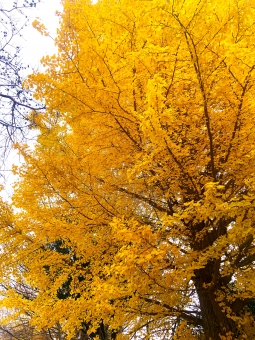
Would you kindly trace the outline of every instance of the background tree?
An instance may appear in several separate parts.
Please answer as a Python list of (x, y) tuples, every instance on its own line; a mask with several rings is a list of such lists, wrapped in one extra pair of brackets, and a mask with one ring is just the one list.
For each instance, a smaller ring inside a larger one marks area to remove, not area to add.
[(27, 135), (32, 122), (27, 119), (28, 114), (32, 111), (36, 112), (43, 109), (44, 105), (36, 102), (32, 96), (32, 92), (24, 89), (22, 83), (28, 72), (29, 65), (24, 61), (22, 61), (21, 53), (22, 47), (22, 29), (27, 25), (28, 21), (27, 13), (31, 8), (35, 7), (39, 1), (34, 0), (30, 1), (2, 2), (0, 4), (0, 131), (1, 157), (5, 158), (14, 142), (23, 140)]
[[(40, 340), (48, 340), (52, 339), (47, 332), (43, 331), (37, 331), (32, 327), (30, 326), (28, 317), (20, 317), (14, 322), (12, 322), (6, 325), (2, 325), (0, 328), (0, 336), (1, 340)], [(56, 338), (54, 332), (52, 332), (52, 336), (54, 333), (54, 338)]]
[[(33, 311), (32, 323), (42, 329), (60, 322), (70, 338), (84, 322), (91, 325), (90, 333), (95, 331), (102, 320), (113, 330), (122, 330), (118, 338), (130, 338), (136, 335), (153, 338), (225, 340), (247, 337), (254, 338), (253, 316), (249, 305), (255, 297), (254, 272), (255, 251), (254, 242), (254, 73), (255, 15), (252, 1), (163, 1), (101, 1), (94, 5), (84, 0), (65, 1), (57, 40), (58, 54), (44, 59), (46, 73), (31, 75), (26, 85), (36, 91), (36, 99), (47, 101), (47, 112), (35, 118), (39, 133), (38, 142), (34, 150), (19, 146), (26, 163), (18, 170), (21, 180), (17, 183), (14, 203), (18, 210), (13, 231), (2, 230), (6, 252), (13, 255), (0, 260), (18, 277), (17, 264), (22, 263), (28, 270), (22, 275), (26, 283), (39, 290), (34, 300), (15, 299), (15, 292), (9, 292), (1, 304), (14, 305), (23, 312)], [(60, 239), (72, 252), (67, 254), (50, 250), (46, 245)], [(69, 297), (59, 300), (58, 291), (71, 277)], [(46, 30), (38, 21), (34, 24), (43, 34)], [(77, 256), (73, 262), (70, 256)]]
[[(4, 340), (54, 340), (61, 340), (65, 338), (65, 334), (62, 330), (62, 326), (58, 323), (52, 327), (39, 330), (30, 324), (31, 313), (21, 314), (18, 309), (12, 308), (11, 310), (3, 309), (1, 311), (0, 339)], [(36, 297), (37, 291), (21, 281), (17, 282), (14, 278), (10, 278), (8, 287), (2, 284), (1, 286), (3, 294), (4, 295), (8, 294), (8, 291), (11, 290), (15, 292), (16, 296), (23, 299), (32, 301)], [(20, 271), (24, 273), (25, 268), (20, 268)]]

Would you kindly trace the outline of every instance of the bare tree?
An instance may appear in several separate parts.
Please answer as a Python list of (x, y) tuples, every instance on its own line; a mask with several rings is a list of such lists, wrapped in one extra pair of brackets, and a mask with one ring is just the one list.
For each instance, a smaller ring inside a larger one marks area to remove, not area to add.
[(12, 322), (7, 325), (0, 325), (0, 340), (61, 340), (65, 338), (61, 330), (61, 337), (59, 333), (58, 325), (57, 325), (48, 329), (42, 330), (37, 330), (32, 326), (30, 325), (29, 321), (29, 317), (21, 316)]
[(4, 161), (14, 142), (22, 140), (27, 137), (31, 123), (27, 118), (28, 113), (32, 111), (37, 112), (45, 108), (41, 103), (37, 103), (33, 98), (33, 92), (25, 89), (22, 85), (25, 73), (29, 65), (22, 63), (20, 55), (21, 45), (22, 30), (27, 24), (28, 20), (27, 13), (28, 9), (35, 7), (40, 0), (22, 0), (24, 2), (14, 1), (10, 8), (10, 3), (6, 5), (0, 0), (0, 156)]

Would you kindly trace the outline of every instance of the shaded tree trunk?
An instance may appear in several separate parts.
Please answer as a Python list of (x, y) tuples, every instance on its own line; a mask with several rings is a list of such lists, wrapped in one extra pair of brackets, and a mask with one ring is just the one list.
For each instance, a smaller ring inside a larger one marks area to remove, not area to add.
[(92, 340), (96, 338), (99, 338), (99, 340), (115, 340), (118, 332), (114, 330), (110, 330), (108, 325), (105, 325), (103, 321), (102, 320), (97, 329), (96, 332), (88, 333), (89, 326), (90, 325), (84, 322), (82, 324), (83, 328), (79, 330), (76, 338), (82, 340)]
[(204, 289), (200, 289), (202, 290), (198, 290), (198, 294), (200, 305), (202, 315), (203, 325), (206, 340), (221, 340), (220, 335), (225, 335), (230, 332), (236, 335), (236, 328), (234, 323), (231, 319), (227, 318), (226, 314), (220, 310), (222, 309), (215, 300), (214, 294)]
[(235, 339), (234, 335), (238, 332), (235, 324), (233, 320), (229, 319), (224, 311), (222, 311), (222, 308), (216, 300), (215, 293), (216, 289), (206, 288), (205, 289), (204, 284), (210, 283), (212, 279), (212, 268), (214, 264), (213, 261), (208, 263), (205, 267), (196, 271), (196, 276), (194, 279), (195, 284), (197, 293), (199, 300), (202, 317), (203, 325), (204, 332), (206, 340), (221, 340), (220, 336), (226, 336), (226, 334), (231, 332), (233, 335), (233, 339)]

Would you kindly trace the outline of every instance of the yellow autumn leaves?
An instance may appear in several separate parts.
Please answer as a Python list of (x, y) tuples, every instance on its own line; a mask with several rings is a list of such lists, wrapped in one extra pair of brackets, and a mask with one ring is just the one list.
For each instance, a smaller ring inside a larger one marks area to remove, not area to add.
[[(35, 88), (35, 97), (46, 102), (46, 113), (32, 118), (38, 130), (38, 138), (34, 150), (18, 146), (25, 162), (18, 171), (20, 179), (16, 185), (13, 200), (16, 210), (13, 226), (15, 233), (8, 227), (2, 229), (1, 238), (10, 255), (8, 259), (2, 254), (3, 268), (10, 268), (10, 274), (1, 273), (7, 287), (11, 277), (23, 281), (37, 292), (32, 300), (19, 298), (13, 303), (13, 290), (0, 302), (19, 309), (21, 313), (30, 313), (33, 325), (43, 328), (59, 323), (67, 336), (71, 337), (85, 322), (89, 333), (97, 330), (101, 321), (121, 339), (137, 335), (146, 338), (226, 339), (237, 334), (245, 336), (244, 319), (253, 320), (249, 305), (254, 297), (254, 167), (254, 72), (255, 15), (251, 1), (150, 1), (100, 1), (94, 5), (84, 0), (66, 0), (57, 39), (58, 55), (42, 60), (48, 70), (30, 76), (24, 85)], [(38, 23), (34, 24), (41, 31), (45, 29)], [(233, 293), (233, 286), (239, 293)]]

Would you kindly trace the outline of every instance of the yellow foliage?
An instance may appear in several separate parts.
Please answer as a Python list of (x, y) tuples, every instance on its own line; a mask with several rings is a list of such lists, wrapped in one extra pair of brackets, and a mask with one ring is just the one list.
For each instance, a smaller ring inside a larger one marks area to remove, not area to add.
[[(3, 233), (12, 260), (2, 259), (3, 263), (12, 263), (12, 275), (37, 289), (37, 296), (30, 300), (7, 298), (0, 303), (31, 311), (34, 326), (45, 328), (60, 322), (70, 338), (83, 321), (95, 332), (101, 320), (113, 330), (118, 330), (120, 338), (130, 338), (134, 335), (155, 339), (161, 338), (218, 340), (245, 336), (245, 327), (241, 327), (245, 315), (243, 311), (255, 297), (254, 263), (255, 259), (254, 227), (255, 217), (255, 127), (254, 123), (255, 73), (255, 11), (252, 0), (198, 0), (174, 1), (100, 0), (95, 5), (85, 0), (65, 0), (57, 41), (58, 55), (42, 59), (47, 72), (30, 75), (25, 86), (35, 89), (36, 98), (46, 102), (47, 111), (33, 119), (38, 129), (38, 141), (34, 150), (19, 146), (26, 163), (18, 170), (21, 179), (16, 185), (13, 201), (16, 208), (15, 233)], [(44, 26), (34, 23), (40, 32), (46, 32)], [(26, 268), (21, 274), (18, 266)]]

